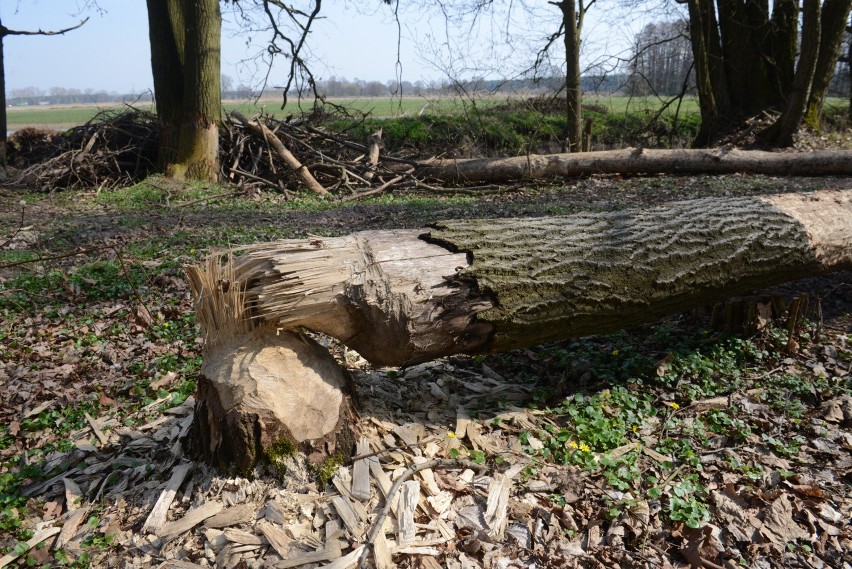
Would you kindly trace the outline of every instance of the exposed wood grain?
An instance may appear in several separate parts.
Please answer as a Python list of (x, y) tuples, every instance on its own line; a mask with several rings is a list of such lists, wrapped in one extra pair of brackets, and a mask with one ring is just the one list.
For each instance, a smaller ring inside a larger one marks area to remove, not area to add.
[[(353, 467), (351, 495), (356, 499), (361, 501), (365, 501), (369, 500), (371, 496), (370, 485), (370, 460), (377, 461), (376, 457), (368, 457), (354, 462)], [(356, 455), (363, 455), (370, 453), (370, 447), (368, 437), (362, 437), (359, 441), (356, 447)]]
[(326, 540), (323, 548), (313, 552), (301, 553), (296, 557), (276, 563), (275, 567), (279, 569), (288, 569), (311, 563), (317, 563), (327, 561), (334, 561), (340, 559), (342, 554), (342, 550), (339, 540), (342, 534), (337, 523), (332, 521), (326, 524)]
[(420, 486), (419, 482), (410, 480), (402, 485), (400, 492), (400, 512), (398, 520), (398, 533), (397, 540), (398, 544), (403, 545), (410, 543), (415, 539), (416, 533), (416, 526), (414, 520), (414, 513), (419, 502)]
[(151, 532), (155, 532), (157, 528), (162, 526), (166, 518), (169, 508), (185, 478), (193, 466), (191, 463), (183, 463), (174, 467), (170, 478), (148, 517), (142, 527), (142, 533)]
[(335, 510), (340, 517), (347, 529), (353, 537), (360, 537), (363, 533), (364, 529), (357, 515), (352, 502), (344, 496), (337, 495), (330, 498), (331, 502)]
[(245, 503), (228, 508), (206, 520), (203, 525), (207, 528), (222, 528), (252, 521), (255, 519), (257, 507), (251, 503)]
[(63, 525), (54, 545), (57, 550), (63, 548), (74, 536), (88, 512), (88, 508), (82, 508), (72, 511)]
[(0, 560), (0, 569), (8, 565), (13, 562), (24, 553), (46, 540), (60, 533), (61, 528), (55, 527), (42, 530), (37, 533), (31, 538), (24, 543), (27, 545), (26, 551), (19, 553), (12, 552), (3, 556)]
[[(231, 542), (244, 545), (259, 545), (268, 544), (269, 542), (265, 537), (256, 535), (256, 534), (237, 529), (227, 528), (223, 532), (224, 536)], [(258, 528), (262, 527), (260, 523), (258, 523)]]
[(396, 566), (393, 561), (384, 532), (379, 532), (374, 542), (374, 560), (376, 569), (394, 569)]
[(198, 507), (189, 511), (180, 519), (165, 524), (153, 530), (158, 537), (167, 537), (180, 534), (190, 530), (201, 523), (205, 520), (221, 512), (224, 507), (222, 503), (217, 501), (211, 501), (205, 503)]
[(276, 552), (285, 560), (288, 558), (290, 545), (293, 541), (284, 530), (267, 521), (263, 520), (257, 523), (257, 527)]

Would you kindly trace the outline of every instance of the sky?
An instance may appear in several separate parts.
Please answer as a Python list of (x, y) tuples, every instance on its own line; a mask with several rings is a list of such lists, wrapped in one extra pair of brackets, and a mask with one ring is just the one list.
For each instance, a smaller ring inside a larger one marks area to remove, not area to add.
[[(4, 25), (10, 29), (33, 30), (53, 30), (71, 27), (87, 15), (91, 18), (82, 28), (60, 36), (7, 36), (4, 43), (7, 94), (13, 89), (31, 86), (46, 90), (53, 86), (123, 93), (138, 93), (152, 88), (145, 0), (97, 0), (104, 13), (78, 11), (81, 0), (0, 0), (0, 16)], [(312, 38), (312, 67), (317, 78), (342, 77), (386, 82), (397, 77), (397, 28), (390, 7), (379, 0), (361, 0), (359, 11), (353, 9), (354, 4), (344, 0), (329, 0), (323, 6), (324, 19), (316, 25)], [(410, 81), (444, 79), (448, 70), (460, 73), (473, 72), (467, 59), (476, 60), (476, 46), (482, 47), (482, 38), (472, 39), (467, 46), (463, 40), (461, 51), (446, 52), (443, 21), (428, 21), (421, 12), (402, 12), (403, 29), (400, 47), (401, 79)], [(225, 22), (222, 36), (222, 73), (231, 77), (234, 85), (257, 85), (260, 77), (254, 65), (241, 64), (263, 45), (264, 38), (261, 34), (249, 38)], [(620, 51), (624, 46), (611, 47), (615, 37), (627, 43), (634, 30), (621, 28), (614, 34), (616, 24), (595, 22), (597, 15), (590, 10), (586, 25), (587, 46), (602, 45), (609, 51)], [(479, 54), (480, 60), (490, 60), (491, 71), (476, 71), (485, 76), (507, 70), (507, 62), (519, 52), (517, 44), (497, 53)], [(496, 17), (479, 25), (478, 32), (484, 37), (500, 33), (505, 21)], [(542, 21), (518, 22), (512, 25), (528, 37), (541, 34)], [(272, 70), (270, 85), (282, 85), (287, 77), (284, 67)], [(595, 59), (590, 48), (587, 62)], [(556, 18), (551, 6), (547, 16)], [(554, 19), (542, 27), (551, 28)]]

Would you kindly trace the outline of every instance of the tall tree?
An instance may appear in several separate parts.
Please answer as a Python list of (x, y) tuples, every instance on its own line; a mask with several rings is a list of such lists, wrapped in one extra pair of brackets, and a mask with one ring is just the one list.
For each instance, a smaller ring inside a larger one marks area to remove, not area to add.
[(2, 24), (2, 19), (0, 19), (0, 169), (5, 169), (7, 162), (7, 124), (5, 84), (4, 41), (5, 37), (13, 35), (37, 35), (41, 36), (62, 35), (68, 32), (79, 28), (85, 24), (88, 18), (84, 18), (78, 25), (63, 29), (54, 31), (45, 31), (40, 29), (35, 31), (12, 30), (6, 27)]
[(684, 90), (684, 83), (688, 86), (694, 86), (693, 73), (693, 60), (689, 38), (688, 20), (683, 19), (647, 24), (634, 38), (633, 52), (628, 63), (630, 74), (628, 85), (629, 91), (635, 95), (676, 95)]
[(822, 14), (819, 0), (804, 0), (802, 40), (802, 44), (791, 89), (788, 95), (784, 109), (778, 118), (771, 126), (760, 133), (760, 139), (763, 143), (773, 146), (788, 146), (792, 145), (794, 135), (803, 119), (813, 84), (818, 57), (820, 51), (821, 27), (820, 22)]
[(566, 71), (565, 87), (566, 95), (566, 146), (570, 152), (579, 152), (583, 151), (582, 130), (582, 94), (580, 86), (580, 59), (581, 37), (583, 22), (586, 11), (597, 0), (590, 0), (587, 4), (582, 0), (562, 0), (558, 2), (548, 2), (559, 7), (562, 14), (562, 21), (561, 28), (564, 32), (563, 39), (565, 53)]
[(692, 45), (696, 68), (697, 88), (702, 118), (701, 128), (694, 142), (695, 146), (707, 146), (713, 143), (723, 123), (738, 121), (767, 109), (783, 109), (779, 125), (763, 136), (765, 141), (775, 144), (789, 143), (791, 136), (779, 136), (785, 130), (798, 127), (803, 116), (801, 98), (815, 109), (821, 108), (828, 85), (822, 85), (826, 73), (830, 74), (839, 51), (843, 25), (852, 5), (852, 0), (825, 0), (821, 3), (806, 1), (802, 35), (803, 41), (815, 41), (813, 45), (802, 46), (803, 58), (798, 55), (800, 0), (774, 0), (771, 5), (767, 0), (677, 0), (688, 5)]
[(218, 0), (147, 0), (150, 42), (156, 106), (161, 128), (161, 135), (158, 160), (166, 175), (180, 179), (217, 180), (219, 171), (218, 150), (219, 121), (221, 117), (220, 54), (221, 14)]
[(852, 0), (825, 0), (822, 9), (819, 49), (809, 98), (805, 115), (805, 123), (815, 129), (819, 129), (822, 110), (829, 87), (840, 53), (844, 31), (852, 10)]
[[(581, 68), (580, 60), (584, 19), (588, 11), (598, 0), (552, 0), (547, 3), (559, 10), (559, 23), (556, 30), (539, 39), (539, 29), (553, 29), (553, 11), (549, 13), (541, 8), (539, 3), (528, 0), (506, 0), (502, 2), (491, 0), (471, 0), (449, 3), (438, 0), (420, 0), (423, 6), (437, 6), (451, 28), (466, 30), (462, 36), (464, 57), (469, 56), (470, 30), (476, 28), (477, 20), (489, 17), (505, 18), (504, 40), (493, 43), (503, 45), (510, 44), (512, 51), (529, 49), (530, 38), (527, 32), (521, 34), (514, 31), (516, 18), (533, 22), (534, 41), (541, 42), (532, 63), (525, 72), (539, 80), (544, 75), (553, 76), (551, 56), (555, 49), (561, 48), (559, 58), (564, 66), (565, 78), (563, 85), (566, 97), (565, 112), (566, 123), (565, 136), (565, 147), (572, 152), (583, 151), (582, 130), (582, 93), (580, 84)], [(515, 43), (521, 35), (525, 45), (520, 49)], [(449, 32), (446, 44), (452, 43)], [(498, 73), (506, 73), (508, 69), (502, 68)], [(452, 77), (455, 82), (461, 83), (460, 78)]]

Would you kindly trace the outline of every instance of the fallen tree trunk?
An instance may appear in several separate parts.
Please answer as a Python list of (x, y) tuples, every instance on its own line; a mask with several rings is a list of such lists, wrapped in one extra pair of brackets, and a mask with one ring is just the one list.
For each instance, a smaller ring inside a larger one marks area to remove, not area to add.
[(852, 151), (834, 150), (803, 153), (752, 151), (733, 149), (653, 149), (629, 148), (628, 149), (575, 154), (529, 155), (507, 158), (485, 159), (441, 160), (422, 165), (417, 170), (417, 175), (455, 182), (495, 183), (517, 179), (564, 177), (608, 173), (633, 174), (725, 174), (743, 172), (755, 174), (812, 176), (837, 175), (852, 175)]
[[(370, 231), (336, 238), (271, 242), (240, 249), (241, 255), (210, 259), (205, 266), (188, 268), (206, 341), (203, 374), (212, 387), (199, 393), (201, 432), (213, 458), (226, 437), (231, 450), (250, 448), (256, 457), (269, 442), (283, 437), (314, 451), (342, 433), (349, 410), (340, 373), (315, 365), (316, 346), (292, 331), (305, 328), (333, 336), (378, 365), (407, 365), (455, 353), (491, 352), (621, 329), (733, 295), (806, 276), (852, 267), (852, 190), (758, 197), (690, 200), (652, 209), (583, 214), (554, 218), (449, 221), (438, 223), (430, 230)], [(309, 394), (318, 387), (343, 393), (333, 403), (311, 411), (312, 430), (308, 429), (277, 402), (296, 390)], [(212, 441), (202, 433), (233, 424), (241, 427)], [(293, 340), (281, 347), (281, 330)]]

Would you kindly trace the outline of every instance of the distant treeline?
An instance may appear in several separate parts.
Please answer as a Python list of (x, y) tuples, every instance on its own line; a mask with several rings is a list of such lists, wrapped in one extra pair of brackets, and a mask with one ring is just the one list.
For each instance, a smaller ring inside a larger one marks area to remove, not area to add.
[[(480, 96), (485, 95), (544, 94), (557, 92), (564, 84), (564, 78), (554, 77), (537, 80), (524, 79), (500, 80), (477, 78), (453, 82), (448, 81), (416, 82), (391, 80), (384, 83), (377, 81), (351, 80), (333, 77), (326, 80), (317, 80), (317, 90), (320, 95), (333, 98), (342, 97), (356, 97), (374, 98), (396, 96), (410, 96), (421, 97), (457, 95), (461, 93)], [(153, 95), (151, 91), (133, 94), (54, 87), (46, 90), (33, 87), (10, 90), (7, 104), (12, 107), (66, 104), (106, 104), (125, 103), (130, 104), (153, 103)], [(625, 87), (628, 83), (627, 74), (611, 74), (604, 76), (586, 76), (581, 79), (581, 86), (585, 92), (600, 94), (618, 94), (626, 92)], [(236, 88), (230, 88), (231, 81), (224, 75), (223, 80), (223, 100), (248, 100), (258, 96), (257, 92), (248, 87), (241, 85)], [(280, 96), (280, 91), (268, 88), (261, 96), (270, 97)]]

